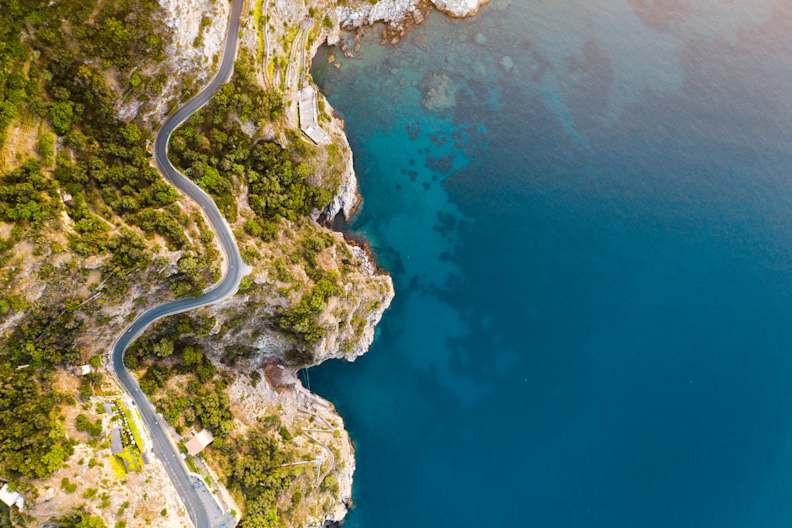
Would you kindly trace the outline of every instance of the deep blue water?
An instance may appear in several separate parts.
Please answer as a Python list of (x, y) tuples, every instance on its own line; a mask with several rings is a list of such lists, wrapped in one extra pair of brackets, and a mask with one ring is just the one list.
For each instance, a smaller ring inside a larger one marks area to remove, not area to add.
[[(784, 0), (496, 0), (471, 21), (455, 22), (434, 15), (395, 48), (380, 46), (373, 31), (355, 59), (339, 59), (340, 70), (318, 57), (313, 74), (347, 124), (365, 205), (350, 227), (370, 239), (380, 263), (393, 274), (397, 296), (370, 351), (354, 365), (334, 361), (311, 370), (312, 388), (336, 403), (358, 448), (351, 528), (540, 527), (788, 527), (792, 521), (792, 4)], [(452, 97), (426, 99), (446, 86)]]

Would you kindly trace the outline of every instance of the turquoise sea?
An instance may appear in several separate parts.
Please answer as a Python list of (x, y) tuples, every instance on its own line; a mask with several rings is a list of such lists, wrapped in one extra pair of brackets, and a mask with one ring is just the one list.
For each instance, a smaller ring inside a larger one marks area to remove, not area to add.
[(365, 204), (348, 229), (369, 239), (382, 266), (393, 274), (397, 295), (369, 352), (354, 364), (332, 361), (310, 371), (311, 387), (338, 405), (358, 450), (353, 509), (346, 526), (353, 528), (414, 527), (770, 528), (792, 526), (792, 3), (784, 0), (495, 0), (470, 21), (452, 21), (434, 14), (396, 47), (379, 45), (379, 30), (372, 30), (353, 60), (335, 53), (339, 70), (321, 54), (314, 63), (314, 77), (346, 122)]

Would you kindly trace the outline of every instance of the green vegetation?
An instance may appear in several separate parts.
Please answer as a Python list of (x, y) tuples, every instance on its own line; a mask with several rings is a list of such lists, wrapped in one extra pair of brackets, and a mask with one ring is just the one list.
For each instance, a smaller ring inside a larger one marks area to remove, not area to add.
[(86, 510), (80, 509), (69, 515), (58, 520), (58, 526), (65, 528), (108, 528), (101, 517), (89, 514)]
[(41, 478), (49, 476), (61, 466), (73, 451), (72, 442), (66, 438), (59, 408), (66, 399), (53, 390), (52, 381), (55, 368), (64, 365), (73, 364), (80, 357), (73, 343), (81, 326), (72, 311), (54, 307), (35, 307), (16, 325), (8, 338), (0, 344), (0, 472), (9, 477)]
[(239, 287), (239, 291), (244, 292), (249, 290), (254, 284), (254, 277), (251, 275), (247, 275), (242, 278)]
[(134, 60), (139, 57), (149, 57), (157, 61), (164, 60), (164, 41), (159, 29), (161, 25), (148, 14), (154, 12), (159, 8), (156, 0), (118, 0), (113, 2), (105, 2), (92, 24), (84, 24), (74, 27), (74, 35), (81, 43), (90, 55), (100, 58), (106, 66), (114, 66), (122, 71), (134, 66)]
[(111, 456), (111, 465), (116, 475), (121, 478), (129, 471), (141, 471), (143, 466), (142, 454), (144, 447), (141, 437), (132, 413), (130, 409), (120, 401), (115, 401), (114, 404), (116, 411), (113, 421), (120, 421), (121, 433), (121, 439), (123, 446), (123, 452)]
[(201, 20), (198, 34), (193, 42), (193, 46), (197, 48), (203, 45), (205, 29), (211, 24), (211, 19), (208, 15), (204, 15)]
[(144, 448), (142, 440), (139, 432), (137, 426), (136, 422), (129, 408), (125, 405), (119, 403), (120, 407), (121, 407), (126, 418), (126, 421), (129, 428), (133, 437), (135, 444), (138, 450), (142, 452)]
[(331, 280), (324, 278), (318, 281), (310, 292), (306, 293), (297, 305), (284, 312), (278, 320), (279, 327), (300, 337), (308, 344), (318, 343), (325, 335), (327, 331), (317, 322), (317, 317), (326, 306), (329, 299), (336, 291), (336, 286)]
[[(161, 61), (168, 30), (159, 21), (160, 6), (156, 0), (103, 0), (98, 10), (98, 0), (86, 1), (4, 0), (0, 15), (0, 144), (3, 131), (16, 115), (23, 113), (31, 119), (47, 120), (63, 146), (55, 156), (56, 137), (46, 130), (39, 137), (37, 149), (42, 161), (27, 160), (21, 167), (0, 176), (0, 219), (39, 231), (47, 225), (62, 231), (61, 212), (65, 209), (73, 227), (68, 232), (69, 248), (82, 257), (111, 252), (111, 265), (105, 272), (128, 271), (145, 267), (152, 259), (144, 241), (124, 224), (137, 226), (150, 237), (160, 235), (171, 249), (189, 250), (191, 259), (199, 265), (182, 267), (170, 286), (179, 293), (200, 292), (212, 277), (211, 265), (217, 254), (208, 244), (203, 250), (192, 247), (184, 231), (191, 221), (175, 204), (178, 194), (151, 165), (146, 146), (151, 134), (135, 122), (126, 123), (117, 118), (117, 104), (121, 95), (145, 101), (149, 94), (159, 93), (164, 79), (147, 78), (140, 73), (141, 65)], [(113, 234), (112, 227), (121, 223), (120, 234)]]
[(249, 235), (265, 241), (272, 241), (278, 236), (278, 227), (276, 221), (264, 222), (258, 219), (249, 219), (245, 221), (243, 228), (245, 232)]
[(279, 94), (273, 90), (263, 92), (256, 86), (252, 68), (245, 60), (237, 62), (237, 68), (232, 82), (225, 85), (205, 108), (192, 117), (187, 124), (175, 133), (171, 143), (171, 153), (176, 164), (214, 198), (224, 215), (231, 221), (236, 220), (237, 214), (234, 192), (242, 184), (248, 185), (248, 203), (259, 218), (246, 224), (246, 231), (271, 239), (274, 231), (273, 223), (280, 218), (296, 219), (328, 204), (334, 189), (326, 189), (311, 183), (312, 173), (309, 165), (298, 158), (303, 154), (297, 149), (287, 150), (272, 142), (257, 142), (243, 132), (239, 122), (251, 122), (259, 128), (268, 122), (276, 119), (283, 113), (283, 103)]
[(174, 374), (186, 375), (188, 379), (183, 395), (170, 392), (156, 398), (156, 404), (168, 422), (178, 429), (188, 426), (198, 425), (211, 430), (216, 437), (223, 438), (229, 434), (233, 425), (229, 400), (226, 390), (227, 382), (218, 375), (214, 366), (205, 355), (195, 336), (206, 336), (214, 324), (214, 320), (194, 314), (170, 317), (161, 322), (134, 343), (127, 352), (127, 363), (133, 368), (147, 367), (140, 381), (141, 388), (151, 396), (157, 396)]
[(264, 30), (268, 17), (263, 15), (263, 0), (256, 0), (253, 12), (253, 18), (256, 31), (257, 44), (256, 53), (256, 63), (261, 64), (264, 59), (266, 43), (264, 41)]
[(51, 166), (54, 162), (55, 135), (51, 132), (45, 131), (39, 137), (37, 146), (37, 150), (45, 166)]
[(120, 479), (123, 479), (127, 473), (126, 468), (121, 458), (114, 455), (110, 455), (109, 460), (110, 464), (115, 476)]
[(17, 222), (40, 227), (44, 221), (52, 219), (57, 208), (53, 201), (56, 194), (54, 185), (42, 175), (40, 163), (29, 159), (19, 168), (4, 175), (0, 180), (0, 219), (7, 222)]
[(226, 391), (226, 383), (219, 379), (214, 380), (208, 384), (202, 384), (196, 379), (192, 379), (187, 386), (187, 395), (181, 395), (169, 392), (157, 399), (157, 405), (168, 422), (180, 428), (199, 425), (212, 431), (214, 435), (221, 438), (227, 436), (233, 426), (229, 400)]
[[(73, 364), (80, 358), (74, 346), (74, 341), (82, 326), (71, 310), (54, 307), (34, 307), (14, 328), (7, 340), (0, 344), (0, 443), (0, 467), (4, 474), (27, 477), (46, 477), (59, 468), (72, 452), (72, 444), (66, 437), (58, 409), (65, 399), (52, 390), (52, 378), (56, 367)], [(94, 431), (82, 419), (78, 419), (78, 428), (82, 423), (88, 431)]]
[[(284, 447), (283, 429), (277, 416), (269, 416), (260, 420), (257, 427), (253, 429), (243, 438), (237, 439), (233, 446), (220, 444), (217, 454), (228, 468), (227, 487), (241, 491), (246, 501), (246, 510), (240, 525), (243, 528), (278, 528), (282, 526), (281, 518), (285, 509), (289, 508), (291, 504), (283, 504), (282, 498), (289, 490), (297, 487), (308, 466), (293, 463), (301, 458), (295, 450)], [(292, 494), (292, 502), (300, 501), (300, 492)]]
[(60, 467), (73, 452), (72, 442), (66, 438), (58, 410), (63, 398), (52, 390), (51, 373), (48, 368), (38, 372), (30, 368), (17, 369), (15, 365), (8, 362), (6, 350), (0, 350), (0, 468), (5, 476), (19, 476), (31, 478), (47, 477)]
[(71, 482), (68, 478), (64, 477), (60, 483), (60, 488), (66, 493), (70, 494), (76, 492), (77, 488), (76, 483)]
[(94, 498), (97, 494), (99, 489), (95, 488), (87, 488), (83, 493), (82, 497), (86, 499), (90, 499)]
[(142, 470), (143, 464), (141, 453), (136, 449), (130, 446), (126, 446), (123, 451), (115, 456), (115, 458), (121, 461), (125, 472), (128, 471), (138, 472)]
[(12, 526), (10, 516), (10, 509), (4, 504), (0, 502), (0, 528), (11, 528)]
[(87, 433), (93, 438), (98, 438), (102, 432), (102, 426), (101, 421), (92, 422), (85, 414), (79, 413), (75, 419), (75, 428), (79, 431)]
[(0, 14), (0, 59), (0, 145), (4, 142), (7, 128), (13, 119), (17, 117), (22, 109), (36, 91), (36, 81), (24, 73), (25, 64), (31, 54), (30, 50), (23, 41), (22, 31), (34, 7), (44, 4), (43, 0), (4, 0), (1, 5)]
[[(150, 267), (159, 236), (169, 248), (184, 251), (178, 274), (171, 279), (171, 287), (180, 293), (200, 291), (213, 276), (215, 256), (200, 222), (190, 217), (175, 203), (179, 194), (153, 169), (146, 145), (152, 135), (141, 121), (124, 122), (117, 117), (119, 105), (136, 99), (145, 105), (152, 94), (159, 94), (166, 79), (160, 66), (169, 31), (161, 22), (161, 8), (156, 0), (0, 0), (0, 145), (4, 145), (8, 128), (14, 121), (40, 132), (34, 149), (12, 165), (16, 168), (0, 173), (0, 220), (12, 224), (10, 236), (0, 239), (3, 290), (0, 294), (0, 317), (18, 316), (19, 320), (0, 341), (0, 474), (9, 479), (44, 478), (56, 471), (72, 453), (72, 443), (65, 436), (61, 405), (74, 402), (73, 395), (57, 394), (54, 381), (59, 370), (78, 364), (81, 355), (74, 342), (84, 331), (83, 324), (100, 311), (80, 310), (85, 298), (69, 298), (93, 272), (79, 269), (81, 259), (72, 257), (105, 256), (100, 267), (103, 303), (125, 291), (129, 273)], [(17, 243), (29, 242), (35, 258), (43, 257), (35, 279), (57, 285), (65, 276), (74, 280), (57, 292), (46, 292), (32, 305), (12, 289), (17, 266), (12, 264)], [(80, 414), (75, 420), (75, 427), (96, 439), (101, 435), (101, 425)], [(100, 380), (99, 374), (81, 379), (80, 394), (87, 398)], [(198, 232), (201, 244), (193, 243), (186, 235)], [(67, 258), (46, 258), (69, 250)], [(68, 525), (92, 523), (81, 518)]]

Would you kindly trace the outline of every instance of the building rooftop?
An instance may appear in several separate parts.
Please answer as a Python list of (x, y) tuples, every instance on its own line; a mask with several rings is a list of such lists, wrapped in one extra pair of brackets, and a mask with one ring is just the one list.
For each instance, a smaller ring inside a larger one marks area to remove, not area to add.
[(0, 500), (9, 507), (16, 505), (19, 510), (24, 510), (24, 498), (17, 492), (11, 491), (7, 483), (0, 488)]
[(111, 453), (115, 455), (123, 452), (123, 444), (121, 434), (119, 427), (116, 427), (111, 430), (111, 444), (110, 442)]
[(205, 429), (204, 429), (194, 435), (184, 444), (190, 456), (194, 456), (199, 453), (214, 440), (214, 438), (211, 432)]
[(318, 123), (318, 112), (316, 96), (316, 91), (313, 86), (309, 84), (300, 90), (298, 100), (299, 118), (301, 130), (316, 144), (326, 144), (330, 142), (331, 138), (321, 127)]

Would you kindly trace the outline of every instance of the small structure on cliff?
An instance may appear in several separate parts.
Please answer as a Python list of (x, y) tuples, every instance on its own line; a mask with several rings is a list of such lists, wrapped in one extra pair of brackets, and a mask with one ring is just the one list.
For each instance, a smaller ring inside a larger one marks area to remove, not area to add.
[(16, 506), (20, 511), (24, 510), (24, 498), (17, 492), (10, 489), (8, 484), (6, 482), (0, 489), (0, 500), (9, 507)]
[(312, 85), (308, 84), (299, 91), (298, 103), (299, 119), (300, 128), (315, 144), (328, 144), (331, 140), (330, 136), (322, 129), (318, 123), (318, 111), (316, 90)]
[(214, 438), (211, 432), (205, 429), (204, 429), (199, 432), (194, 434), (185, 444), (187, 451), (190, 456), (194, 456), (198, 454), (214, 440)]

